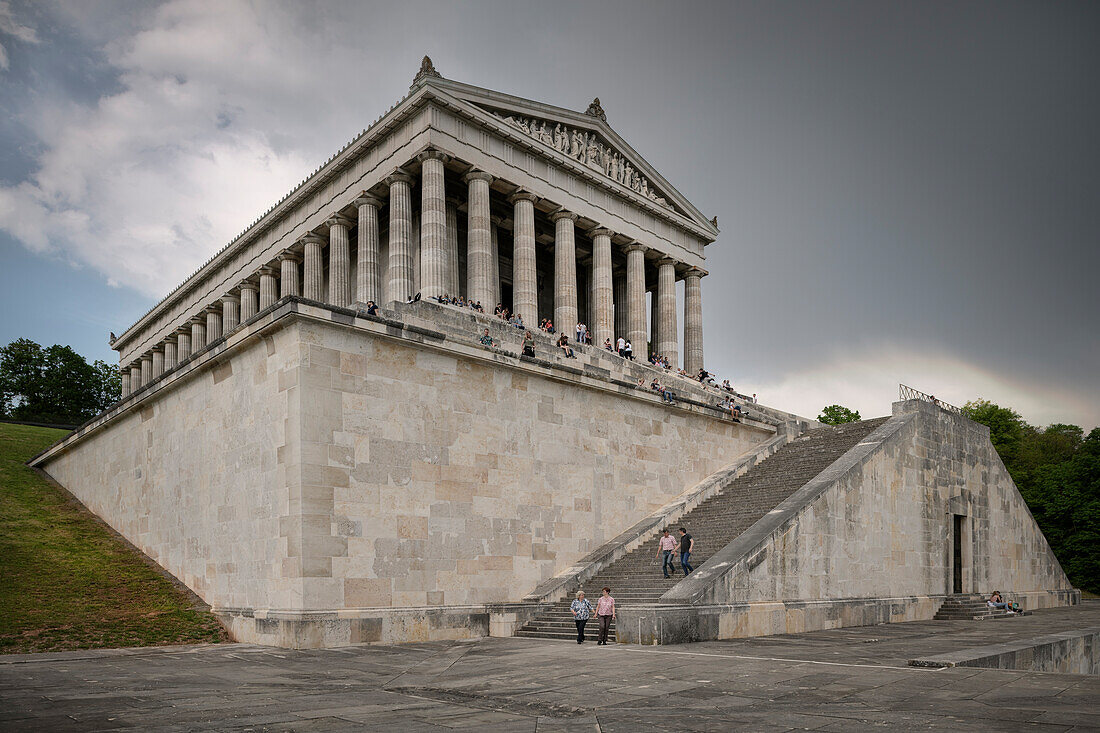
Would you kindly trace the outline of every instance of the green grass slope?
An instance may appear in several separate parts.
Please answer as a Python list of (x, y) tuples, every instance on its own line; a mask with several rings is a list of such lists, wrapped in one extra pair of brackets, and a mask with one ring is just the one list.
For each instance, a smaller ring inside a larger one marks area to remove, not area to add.
[(144, 646), (227, 641), (228, 637), (215, 616), (195, 608), (195, 599), (149, 564), (147, 560), (69, 496), (24, 464), (28, 459), (64, 435), (66, 431), (0, 423), (0, 653), (18, 653), (113, 647)]

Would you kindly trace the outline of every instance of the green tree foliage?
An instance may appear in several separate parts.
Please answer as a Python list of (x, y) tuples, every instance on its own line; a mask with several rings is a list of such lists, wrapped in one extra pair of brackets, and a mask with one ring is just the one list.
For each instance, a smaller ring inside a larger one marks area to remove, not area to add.
[(1100, 593), (1100, 428), (1094, 428), (1086, 437), (1081, 428), (1075, 425), (1053, 424), (1044, 429), (1029, 425), (1014, 411), (983, 399), (966, 403), (963, 410), (968, 417), (989, 427), (993, 444), (1071, 581), (1078, 587)]
[(817, 418), (818, 421), (830, 425), (836, 425), (858, 421), (861, 419), (860, 413), (849, 409), (840, 405), (835, 404), (824, 407), (821, 414)]
[(0, 348), (0, 417), (35, 422), (66, 424), (78, 424), (94, 416), (119, 399), (122, 384), (117, 369), (100, 360), (91, 364), (69, 347), (58, 345), (43, 347), (28, 339), (19, 339)]

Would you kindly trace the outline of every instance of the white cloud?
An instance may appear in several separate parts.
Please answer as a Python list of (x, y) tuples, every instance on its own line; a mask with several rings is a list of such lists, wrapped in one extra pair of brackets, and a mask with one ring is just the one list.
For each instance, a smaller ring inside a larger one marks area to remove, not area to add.
[(857, 410), (866, 418), (890, 414), (890, 404), (898, 399), (898, 384), (903, 383), (960, 407), (968, 400), (982, 398), (1015, 409), (1030, 423), (1041, 426), (1056, 422), (1072, 422), (1087, 429), (1100, 424), (1100, 403), (1081, 399), (1080, 393), (1056, 384), (1024, 383), (980, 367), (948, 354), (935, 354), (892, 345), (868, 346), (807, 364), (803, 370), (788, 372), (775, 379), (736, 385), (741, 390), (755, 391), (762, 403), (810, 417), (816, 417), (826, 404), (839, 404)]
[[(33, 28), (23, 25), (15, 20), (10, 4), (7, 0), (0, 0), (0, 35), (10, 36), (22, 42), (35, 44), (39, 42), (37, 34)], [(6, 48), (0, 43), (0, 69), (7, 70), (10, 64)]]
[(160, 298), (303, 178), (386, 105), (359, 70), (370, 57), (352, 43), (333, 43), (322, 24), (303, 22), (296, 5), (225, 3), (209, 0), (178, 0), (162, 5), (138, 20), (138, 30), (103, 46), (109, 63), (118, 71), (120, 89), (87, 108), (64, 98), (41, 99), (28, 114), (44, 149), (32, 178), (0, 190), (0, 225), (30, 249), (92, 266), (109, 280)]

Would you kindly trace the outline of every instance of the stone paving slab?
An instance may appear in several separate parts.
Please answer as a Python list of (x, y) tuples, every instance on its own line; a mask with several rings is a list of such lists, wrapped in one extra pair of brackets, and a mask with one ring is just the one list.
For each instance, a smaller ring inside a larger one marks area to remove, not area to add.
[(1004, 622), (924, 622), (670, 647), (598, 646), (529, 639), (503, 639), (304, 651), (233, 645), (0, 657), (0, 730), (202, 730), (305, 731), (320, 730), (481, 731), (507, 732), (681, 730), (685, 731), (786, 730), (856, 731), (866, 729), (1100, 731), (1100, 677), (958, 667), (935, 669), (908, 667), (905, 661), (919, 653), (1003, 640), (1097, 624), (1100, 606), (1088, 605)]

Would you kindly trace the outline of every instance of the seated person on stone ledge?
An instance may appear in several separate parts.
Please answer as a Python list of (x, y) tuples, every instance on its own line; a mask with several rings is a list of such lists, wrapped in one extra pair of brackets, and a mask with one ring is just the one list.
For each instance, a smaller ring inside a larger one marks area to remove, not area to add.
[(663, 401), (669, 404), (674, 404), (675, 400), (672, 391), (667, 389), (661, 385), (659, 381), (655, 377), (650, 388), (657, 392), (661, 395)]
[(534, 345), (535, 341), (531, 332), (527, 331), (524, 338), (522, 349), (522, 353), (524, 356), (535, 357)]
[(490, 347), (494, 347), (498, 345), (496, 341), (490, 336), (489, 330), (487, 327), (479, 340), (482, 345)]
[(1003, 609), (1010, 613), (1014, 613), (1013, 604), (1005, 602), (999, 591), (994, 591), (987, 603), (988, 608)]
[(576, 358), (573, 350), (569, 344), (567, 336), (563, 333), (558, 340), (558, 345), (563, 351), (567, 358)]
[(476, 303), (471, 306), (474, 309), (479, 312), (484, 312), (483, 308), (480, 302), (480, 300), (479, 299)]
[(610, 352), (614, 352), (614, 349), (610, 338), (605, 338), (604, 345), (604, 349)]
[(366, 310), (367, 314), (372, 316), (376, 316), (378, 312), (377, 306), (373, 300), (368, 300), (366, 304)]

